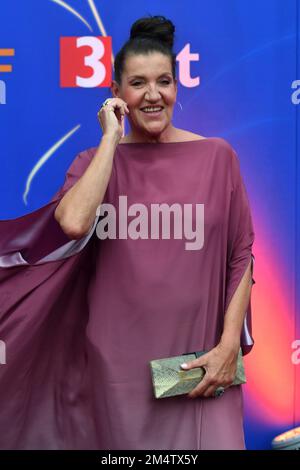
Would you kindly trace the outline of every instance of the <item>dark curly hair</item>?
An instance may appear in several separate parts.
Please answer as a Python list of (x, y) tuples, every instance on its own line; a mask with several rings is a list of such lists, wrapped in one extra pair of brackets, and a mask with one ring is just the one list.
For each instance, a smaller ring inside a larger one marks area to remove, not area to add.
[(175, 27), (171, 21), (162, 16), (150, 16), (141, 18), (135, 21), (131, 27), (129, 40), (125, 43), (115, 57), (114, 65), (115, 81), (120, 84), (126, 58), (130, 55), (143, 54), (148, 54), (152, 52), (159, 52), (169, 57), (172, 65), (172, 71), (173, 77), (175, 80), (176, 72), (176, 56), (173, 52), (173, 48)]

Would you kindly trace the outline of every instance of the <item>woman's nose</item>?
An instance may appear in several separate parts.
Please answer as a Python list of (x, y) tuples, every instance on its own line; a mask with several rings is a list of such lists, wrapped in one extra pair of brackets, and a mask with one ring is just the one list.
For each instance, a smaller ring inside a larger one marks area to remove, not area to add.
[(156, 87), (149, 87), (149, 88), (146, 93), (145, 98), (146, 99), (150, 101), (156, 101), (160, 99), (161, 97), (159, 92)]

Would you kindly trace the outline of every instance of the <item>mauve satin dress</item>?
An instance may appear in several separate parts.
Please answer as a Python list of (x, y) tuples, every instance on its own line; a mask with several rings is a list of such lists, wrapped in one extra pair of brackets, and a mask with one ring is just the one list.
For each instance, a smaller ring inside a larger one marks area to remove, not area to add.
[[(49, 203), (36, 211), (19, 218), (0, 222), (0, 278), (1, 282), (0, 339), (6, 343), (6, 364), (0, 364), (0, 398), (3, 409), (0, 418), (0, 449), (183, 449), (244, 449), (242, 386), (232, 386), (219, 398), (189, 398), (185, 395), (157, 400), (153, 393), (149, 361), (197, 350), (209, 350), (217, 344), (222, 333), (224, 314), (250, 262), (253, 271), (252, 247), (254, 239), (251, 212), (236, 153), (224, 138), (212, 137), (207, 139), (177, 143), (142, 143), (118, 145), (104, 202), (113, 204), (118, 211), (120, 195), (127, 196), (128, 207), (135, 203), (143, 203), (150, 210), (150, 204), (204, 204), (204, 244), (200, 250), (185, 250), (186, 239), (125, 239), (99, 239), (95, 223), (89, 234), (81, 240), (71, 241), (63, 234), (53, 215), (59, 200), (84, 172), (96, 151), (95, 147), (80, 153), (68, 170), (64, 184)], [(241, 338), (244, 354), (252, 348), (250, 300)]]

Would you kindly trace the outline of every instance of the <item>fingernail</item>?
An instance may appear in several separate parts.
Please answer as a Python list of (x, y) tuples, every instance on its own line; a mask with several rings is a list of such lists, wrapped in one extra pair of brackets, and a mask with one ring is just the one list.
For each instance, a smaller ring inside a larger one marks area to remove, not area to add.
[(184, 363), (182, 364), (181, 365), (182, 368), (186, 368), (189, 366), (185, 363)]

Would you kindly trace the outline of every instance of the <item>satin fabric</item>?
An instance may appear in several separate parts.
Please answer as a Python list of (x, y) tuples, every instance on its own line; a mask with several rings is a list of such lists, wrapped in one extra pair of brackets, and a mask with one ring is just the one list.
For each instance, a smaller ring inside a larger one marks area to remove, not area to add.
[[(110, 181), (103, 201), (118, 206), (119, 195), (128, 195), (128, 204), (141, 203), (149, 207), (153, 203), (203, 203), (205, 207), (205, 237), (203, 249), (196, 251), (184, 250), (185, 240), (121, 239), (98, 240), (96, 229), (98, 217), (88, 235), (80, 240), (69, 240), (54, 218), (54, 211), (62, 197), (82, 175), (96, 153), (96, 147), (80, 153), (69, 168), (64, 184), (48, 204), (31, 213), (13, 220), (0, 221), (0, 338), (6, 344), (6, 364), (0, 364), (0, 398), (3, 405), (0, 420), (0, 449), (244, 449), (242, 386), (233, 386), (219, 399), (196, 398), (192, 400), (182, 396), (158, 400), (153, 397), (149, 360), (182, 354), (188, 351), (210, 349), (218, 343), (222, 332), (224, 315), (249, 263), (253, 266), (252, 248), (254, 237), (251, 212), (236, 153), (228, 142), (220, 138), (210, 138), (205, 140), (162, 144), (122, 144), (117, 147)], [(241, 339), (244, 355), (251, 350), (253, 343), (251, 331), (251, 300), (248, 306)]]

